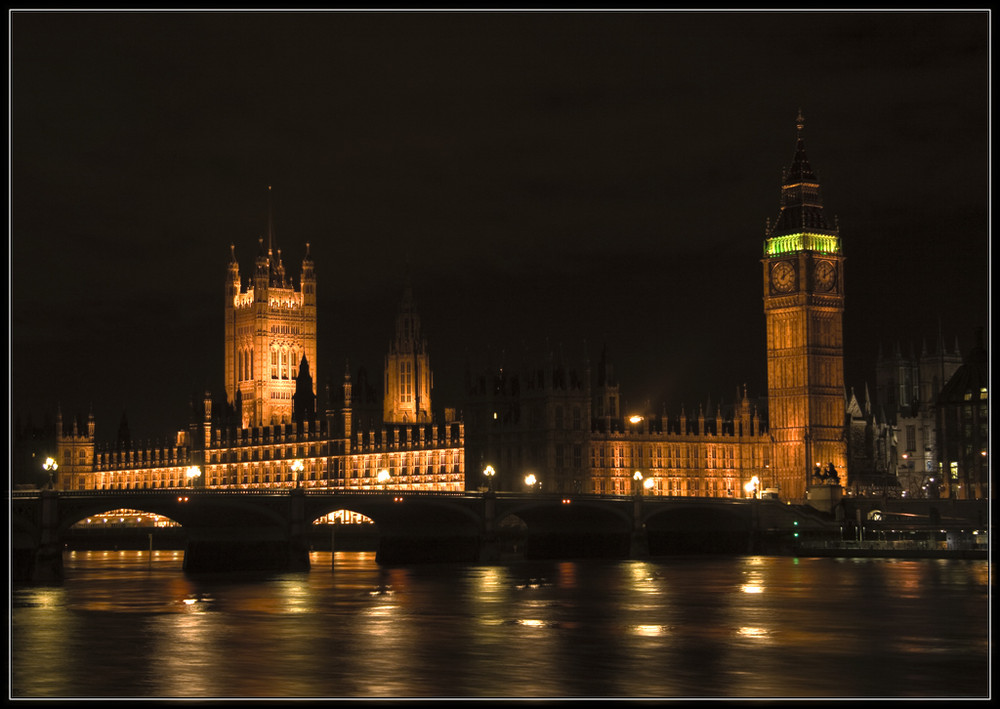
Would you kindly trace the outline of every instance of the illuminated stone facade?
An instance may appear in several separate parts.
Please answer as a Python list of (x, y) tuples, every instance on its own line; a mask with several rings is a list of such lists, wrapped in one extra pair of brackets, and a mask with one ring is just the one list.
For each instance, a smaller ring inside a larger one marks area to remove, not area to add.
[(228, 399), (240, 414), (242, 428), (288, 422), (292, 420), (292, 401), (298, 369), (303, 359), (309, 363), (315, 380), (317, 369), (317, 334), (316, 279), (308, 243), (301, 267), (300, 285), (297, 289), (285, 272), (280, 250), (273, 254), (270, 242), (266, 248), (261, 238), (254, 270), (246, 287), (242, 285), (238, 262), (232, 246), (225, 295), (225, 388)]
[[(755, 477), (758, 482), (755, 493), (770, 487), (770, 461), (771, 441), (745, 395), (727, 416), (719, 405), (711, 418), (706, 418), (702, 408), (694, 419), (688, 419), (683, 410), (678, 417), (633, 415), (614, 420), (610, 427), (600, 427), (591, 435), (591, 492), (608, 494), (626, 494), (639, 492), (639, 485), (644, 484), (643, 494), (650, 495), (716, 497), (738, 498), (748, 496), (744, 486)], [(634, 479), (637, 472), (643, 477)]]
[(803, 121), (800, 114), (795, 156), (782, 184), (780, 212), (776, 220), (768, 225), (764, 247), (763, 282), (766, 330), (769, 430), (774, 439), (773, 469), (782, 497), (803, 502), (811, 485), (824, 483), (815, 474), (826, 471), (832, 465), (843, 484), (847, 470), (847, 447), (845, 427), (845, 391), (843, 365), (844, 260), (838, 228), (830, 226), (824, 214), (819, 182), (810, 166), (802, 139)]
[(465, 489), (465, 424), (448, 408), (443, 421), (433, 421), (430, 410), (431, 373), (426, 343), (409, 286), (405, 291), (386, 361), (384, 421), (368, 416), (367, 398), (355, 417), (352, 380), (346, 372), (335, 402), (318, 412), (315, 405), (316, 317), (316, 278), (307, 245), (299, 290), (286, 278), (280, 256), (265, 248), (262, 241), (249, 288), (242, 289), (235, 254), (230, 258), (225, 307), (225, 402), (215, 403), (207, 392), (187, 429), (177, 432), (168, 443), (133, 445), (128, 441), (98, 446), (93, 415), (85, 425), (57, 423), (57, 447), (60, 457), (56, 485), (62, 489), (239, 488), (263, 489), (289, 487), (365, 490), (380, 489), (458, 491)]
[[(315, 409), (316, 337), (316, 279), (307, 244), (299, 289), (286, 278), (280, 257), (261, 243), (254, 273), (244, 289), (233, 249), (226, 285), (225, 401), (215, 405), (207, 395), (194, 423), (163, 445), (96, 447), (93, 421), (58, 427), (59, 470), (56, 484), (67, 489), (207, 486), (212, 487), (313, 487), (367, 489), (382, 487), (377, 474), (388, 470), (391, 487), (416, 490), (525, 489), (524, 477), (532, 472), (546, 492), (617, 494), (636, 493), (636, 472), (652, 482), (645, 495), (742, 497), (746, 483), (756, 477), (758, 490), (777, 488), (782, 500), (805, 501), (812, 486), (831, 484), (815, 476), (832, 466), (841, 486), (865, 472), (892, 477), (897, 446), (891, 427), (874, 412), (866, 390), (863, 402), (845, 391), (843, 368), (844, 259), (838, 230), (824, 216), (819, 183), (806, 158), (800, 118), (794, 159), (781, 188), (780, 214), (767, 228), (762, 258), (767, 370), (767, 406), (756, 407), (744, 389), (729, 406), (700, 406), (690, 414), (623, 410), (617, 381), (605, 354), (592, 376), (589, 360), (580, 370), (565, 366), (559, 357), (517, 367), (489, 367), (467, 380), (466, 423), (450, 409), (440, 423), (431, 418), (432, 374), (425, 337), (409, 286), (405, 288), (385, 358), (381, 392), (376, 392), (362, 367), (354, 382), (346, 371), (339, 393), (323, 411)], [(942, 494), (957, 494), (959, 479), (967, 496), (984, 494), (985, 444), (964, 434), (985, 426), (985, 412), (967, 407), (939, 421), (954, 426), (952, 458), (935, 458), (936, 470), (958, 469)], [(912, 385), (900, 380), (889, 385), (902, 394)], [(482, 475), (488, 465), (497, 473), (490, 481)], [(983, 460), (968, 458), (966, 449), (978, 451)], [(953, 373), (952, 359), (939, 363)]]
[(577, 371), (553, 357), (545, 366), (513, 368), (499, 367), (469, 378), (468, 419), (468, 486), (473, 489), (488, 484), (482, 473), (488, 465), (495, 471), (494, 486), (499, 490), (526, 490), (525, 476), (534, 474), (543, 492), (633, 495), (644, 482), (643, 494), (669, 496), (746, 497), (745, 484), (757, 476), (757, 493), (770, 486), (770, 462), (771, 440), (745, 392), (726, 413), (720, 405), (707, 420), (702, 411), (690, 421), (683, 411), (676, 417), (622, 410), (618, 383), (605, 351), (592, 378), (589, 364)]

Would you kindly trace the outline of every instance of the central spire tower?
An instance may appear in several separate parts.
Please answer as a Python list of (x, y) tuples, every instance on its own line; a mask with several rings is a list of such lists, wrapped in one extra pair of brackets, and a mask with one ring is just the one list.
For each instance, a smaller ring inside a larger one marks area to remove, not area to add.
[(316, 393), (317, 370), (316, 361), (317, 345), (316, 280), (308, 242), (303, 260), (299, 288), (286, 276), (280, 249), (275, 249), (270, 186), (268, 186), (268, 236), (266, 246), (263, 238), (259, 239), (255, 267), (246, 288), (242, 286), (239, 265), (232, 245), (225, 295), (225, 378), (227, 399), (241, 412), (242, 427), (257, 426), (291, 422), (294, 413), (293, 397), (296, 393), (296, 381), (303, 358), (312, 374), (312, 394)]

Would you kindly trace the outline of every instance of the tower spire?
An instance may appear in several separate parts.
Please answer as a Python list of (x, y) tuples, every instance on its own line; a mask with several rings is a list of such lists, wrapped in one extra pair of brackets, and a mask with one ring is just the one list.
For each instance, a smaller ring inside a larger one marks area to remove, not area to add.
[(272, 186), (268, 185), (267, 190), (268, 188), (268, 256), (270, 257), (273, 251), (273, 213), (272, 190)]
[(806, 151), (804, 139), (805, 118), (800, 108), (796, 120), (796, 143), (793, 158), (789, 168), (785, 170), (781, 190), (780, 210), (777, 218), (769, 222), (767, 234), (768, 243), (766, 247), (769, 254), (807, 249), (817, 249), (829, 252), (838, 250), (837, 230), (831, 226), (824, 213), (819, 181), (811, 166)]

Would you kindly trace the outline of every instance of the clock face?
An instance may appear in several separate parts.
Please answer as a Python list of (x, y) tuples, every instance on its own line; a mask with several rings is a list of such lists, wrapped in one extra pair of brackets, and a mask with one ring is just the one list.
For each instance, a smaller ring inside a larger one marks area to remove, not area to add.
[(794, 289), (795, 283), (795, 269), (788, 261), (782, 261), (773, 265), (771, 272), (771, 282), (774, 289), (779, 292), (788, 292)]
[(814, 272), (815, 278), (815, 286), (817, 291), (828, 291), (832, 290), (836, 282), (836, 271), (834, 265), (827, 261), (822, 261), (817, 264)]

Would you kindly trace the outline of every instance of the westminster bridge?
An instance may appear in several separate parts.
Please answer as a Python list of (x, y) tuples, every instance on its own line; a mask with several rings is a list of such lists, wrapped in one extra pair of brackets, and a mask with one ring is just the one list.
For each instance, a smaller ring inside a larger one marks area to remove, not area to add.
[[(502, 538), (516, 529), (522, 541), (522, 553), (529, 558), (588, 557), (631, 558), (682, 553), (789, 553), (804, 539), (839, 539), (853, 520), (871, 519), (876, 500), (851, 502), (832, 513), (773, 500), (645, 496), (560, 495), (537, 492), (434, 492), (396, 490), (232, 489), (168, 488), (97, 491), (36, 490), (11, 492), (11, 529), (15, 580), (43, 580), (61, 577), (64, 540), (71, 526), (89, 517), (120, 509), (132, 509), (167, 517), (183, 527), (185, 540), (184, 569), (191, 572), (250, 570), (308, 570), (312, 522), (340, 509), (360, 513), (374, 521), (378, 535), (377, 561), (382, 564), (451, 561), (490, 563), (499, 559)], [(937, 525), (960, 519), (953, 514), (932, 518)], [(978, 512), (961, 512), (963, 521)]]

